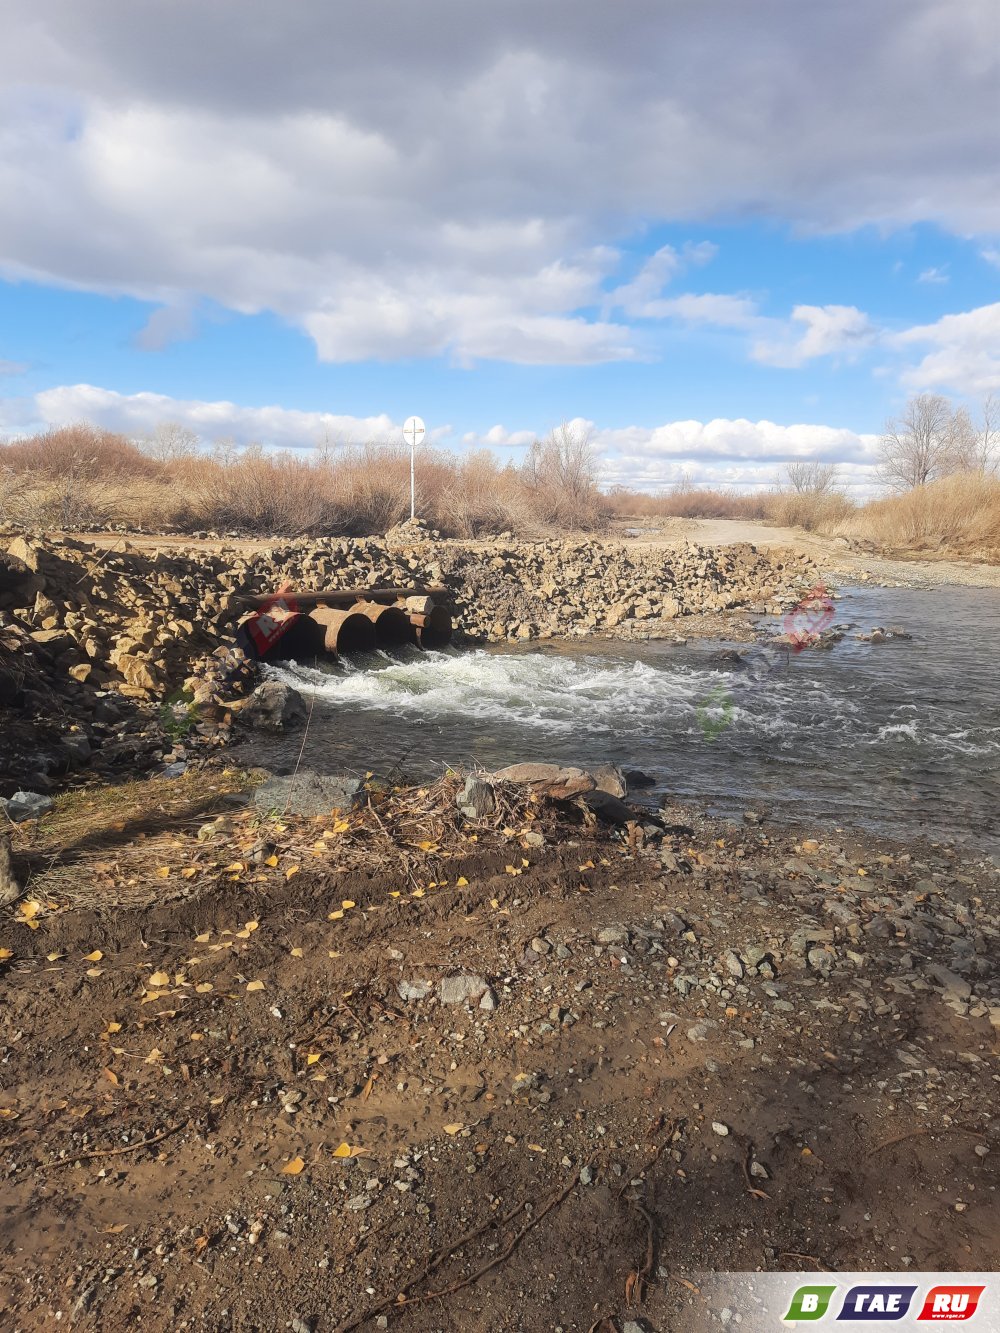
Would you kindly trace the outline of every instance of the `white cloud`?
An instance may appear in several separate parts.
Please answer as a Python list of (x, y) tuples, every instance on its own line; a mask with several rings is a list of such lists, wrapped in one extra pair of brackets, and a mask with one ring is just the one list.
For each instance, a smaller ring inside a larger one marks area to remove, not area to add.
[[(792, 311), (792, 323), (786, 335), (777, 341), (762, 339), (755, 344), (752, 350), (753, 357), (762, 363), (785, 368), (795, 368), (812, 359), (822, 356), (841, 355), (851, 359), (874, 340), (876, 331), (868, 316), (853, 306), (829, 305), (824, 306), (798, 305)], [(795, 337), (795, 325), (805, 326), (805, 332)]]
[(134, 437), (146, 435), (165, 422), (177, 422), (205, 440), (231, 439), (239, 444), (259, 443), (276, 448), (310, 448), (327, 443), (381, 441), (400, 434), (402, 426), (386, 414), (362, 418), (342, 414), (303, 411), (276, 406), (248, 407), (225, 401), (183, 400), (156, 393), (144, 392), (126, 395), (104, 388), (84, 384), (51, 388), (29, 398), (0, 400), (0, 429), (12, 434), (35, 428), (59, 427), (83, 421)]
[(904, 348), (925, 345), (931, 348), (919, 363), (903, 370), (903, 382), (916, 389), (944, 388), (973, 395), (1000, 391), (1000, 302), (961, 313), (947, 315), (931, 324), (913, 327), (889, 338), (890, 344)]
[(947, 265), (943, 266), (932, 266), (920, 272), (917, 281), (925, 284), (940, 285), (944, 285), (950, 282), (950, 276), (947, 271)]
[(993, 267), (1000, 269), (1000, 249), (989, 247), (982, 249), (980, 253), (982, 259)]
[[(205, 297), (239, 312), (270, 310), (313, 335), (321, 356), (334, 360), (428, 354), (582, 364), (634, 355), (639, 339), (601, 314), (609, 266), (597, 257), (600, 245), (663, 222), (764, 217), (819, 230), (932, 222), (966, 235), (1000, 233), (1000, 200), (995, 187), (995, 103), (1000, 55), (1000, 11), (993, 0), (884, 0), (876, 6), (802, 4), (800, 0), (716, 0), (713, 5), (639, 3), (625, 21), (607, 0), (576, 0), (569, 23), (566, 6), (513, 0), (508, 5), (456, 7), (452, 0), (372, 7), (303, 1), (279, 12), (270, 0), (90, 7), (73, 0), (6, 0), (0, 68), (0, 195), (19, 204), (0, 212), (0, 272), (150, 299), (176, 312)], [(646, 313), (670, 277), (671, 255), (660, 252), (657, 266), (618, 288), (627, 318), (673, 318), (677, 312)], [(147, 336), (162, 338), (165, 314)]]
[(12, 377), (25, 373), (29, 368), (28, 363), (0, 359), (0, 377)]

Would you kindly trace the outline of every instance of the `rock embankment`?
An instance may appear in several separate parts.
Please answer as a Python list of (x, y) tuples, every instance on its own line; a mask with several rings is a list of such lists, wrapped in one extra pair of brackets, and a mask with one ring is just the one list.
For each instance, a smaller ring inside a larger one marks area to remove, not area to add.
[(245, 605), (243, 598), (288, 588), (304, 591), (386, 585), (443, 585), (461, 632), (470, 640), (530, 639), (584, 634), (652, 635), (683, 615), (741, 608), (759, 613), (780, 611), (816, 573), (805, 557), (760, 552), (746, 544), (716, 550), (691, 546), (680, 552), (637, 551), (593, 542), (496, 542), (473, 545), (422, 541), (395, 546), (383, 539), (284, 542), (258, 552), (198, 548), (142, 553), (127, 546), (107, 551), (73, 540), (39, 542), (19, 537), (9, 544), (0, 569), (0, 631), (10, 652), (29, 652), (78, 682), (137, 698), (152, 698), (190, 672), (192, 661), (230, 639)]

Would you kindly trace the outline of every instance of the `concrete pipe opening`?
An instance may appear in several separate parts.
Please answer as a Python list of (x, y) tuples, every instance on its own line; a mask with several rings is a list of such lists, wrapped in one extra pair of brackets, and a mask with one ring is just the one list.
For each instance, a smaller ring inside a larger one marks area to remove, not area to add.
[(320, 606), (311, 611), (309, 618), (315, 625), (326, 652), (335, 657), (347, 653), (371, 651), (377, 646), (376, 627), (368, 617), (353, 610), (341, 610)]
[(367, 617), (374, 628), (376, 644), (378, 648), (395, 648), (418, 643), (417, 631), (405, 612), (396, 606), (365, 602), (358, 602), (354, 609)]
[(446, 647), (451, 641), (453, 629), (451, 616), (443, 607), (434, 606), (428, 612), (421, 614), (411, 614), (410, 619), (416, 629), (418, 640), (424, 649), (432, 650)]

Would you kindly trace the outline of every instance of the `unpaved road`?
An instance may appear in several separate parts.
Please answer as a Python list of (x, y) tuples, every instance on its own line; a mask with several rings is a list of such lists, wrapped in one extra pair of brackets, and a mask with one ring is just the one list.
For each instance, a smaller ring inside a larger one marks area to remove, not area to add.
[(621, 529), (633, 529), (642, 535), (620, 537), (626, 544), (667, 549), (681, 545), (687, 541), (709, 546), (748, 542), (761, 549), (790, 548), (805, 553), (825, 572), (882, 584), (925, 585), (957, 585), (986, 588), (1000, 587), (1000, 566), (973, 561), (918, 558), (894, 559), (851, 549), (845, 539), (823, 537), (803, 530), (734, 519), (668, 519), (645, 527), (637, 522), (622, 521)]

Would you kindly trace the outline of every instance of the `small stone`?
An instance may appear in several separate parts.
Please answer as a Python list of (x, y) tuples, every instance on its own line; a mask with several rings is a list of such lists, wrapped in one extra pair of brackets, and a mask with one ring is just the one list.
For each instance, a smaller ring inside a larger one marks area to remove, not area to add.
[(467, 1004), (473, 1002), (480, 1002), (490, 988), (486, 978), (477, 974), (460, 974), (444, 978), (438, 984), (438, 996), (442, 1003), (452, 1005)]
[(729, 1127), (723, 1123), (715, 1120), (712, 1124), (712, 1129), (715, 1134), (724, 1137), (729, 1135)]
[(18, 823), (39, 818), (53, 809), (53, 802), (51, 798), (33, 792), (23, 791), (18, 791), (10, 798), (4, 802), (0, 802), (4, 807), (8, 818), (14, 823)]
[(431, 992), (434, 985), (429, 981), (404, 981), (397, 983), (397, 993), (404, 1002), (424, 1000)]
[(587, 1186), (591, 1184), (594, 1178), (594, 1174), (592, 1168), (589, 1166), (585, 1166), (580, 1169), (579, 1178), (581, 1184)]
[(596, 938), (597, 943), (604, 945), (627, 945), (630, 941), (630, 934), (623, 926), (607, 926), (598, 931)]

